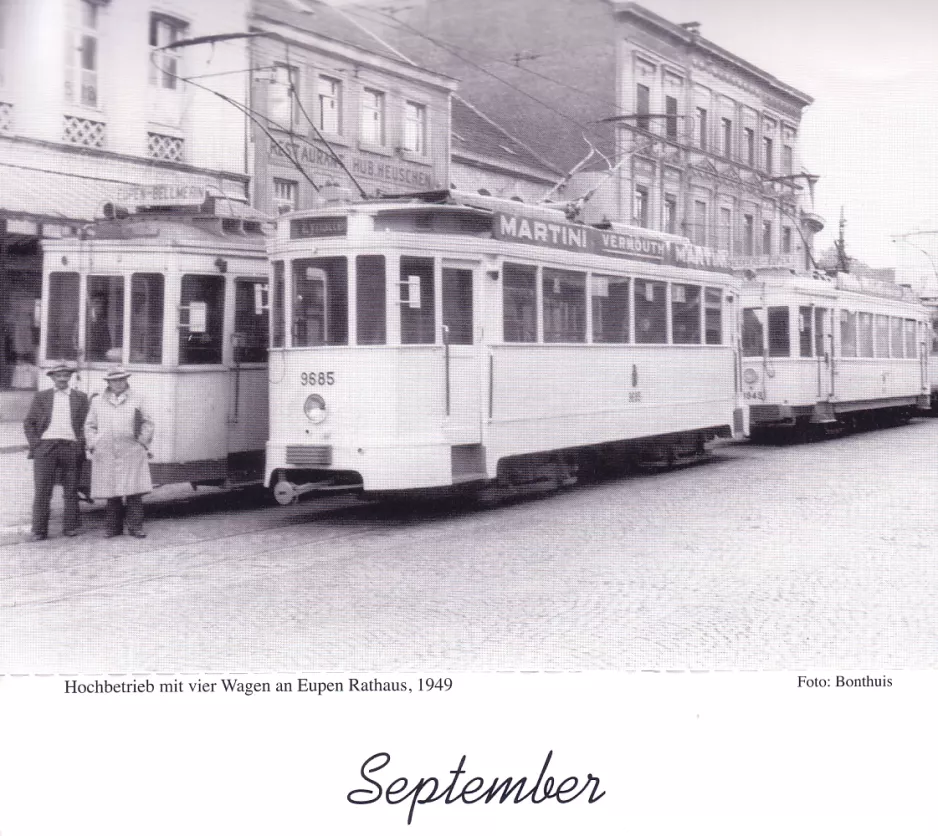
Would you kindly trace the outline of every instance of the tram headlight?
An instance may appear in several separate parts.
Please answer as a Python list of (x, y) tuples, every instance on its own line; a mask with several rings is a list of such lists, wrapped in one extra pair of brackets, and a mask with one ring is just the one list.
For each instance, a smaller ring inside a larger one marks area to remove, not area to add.
[(308, 419), (314, 423), (318, 424), (325, 420), (327, 414), (325, 401), (319, 394), (310, 394), (307, 398), (304, 404), (304, 411)]
[(743, 373), (743, 379), (746, 384), (750, 385), (755, 384), (758, 380), (758, 373), (755, 369), (751, 368), (746, 368)]

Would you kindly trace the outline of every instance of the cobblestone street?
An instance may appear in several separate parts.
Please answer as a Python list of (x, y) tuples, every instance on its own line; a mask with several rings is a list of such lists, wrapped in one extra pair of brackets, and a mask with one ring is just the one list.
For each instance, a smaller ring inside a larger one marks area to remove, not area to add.
[[(85, 512), (86, 533), (80, 539), (0, 546), (0, 665), (5, 672), (43, 672), (359, 670), (810, 669), (867, 670), (934, 667), (938, 603), (935, 565), (938, 421), (917, 421), (907, 426), (798, 446), (723, 445), (703, 464), (667, 472), (644, 474), (491, 508), (391, 507), (338, 498), (305, 502), (285, 509), (259, 504), (255, 496), (161, 488), (148, 498), (149, 540), (102, 539), (100, 508)], [(0, 457), (21, 503), (30, 490), (19, 455)]]

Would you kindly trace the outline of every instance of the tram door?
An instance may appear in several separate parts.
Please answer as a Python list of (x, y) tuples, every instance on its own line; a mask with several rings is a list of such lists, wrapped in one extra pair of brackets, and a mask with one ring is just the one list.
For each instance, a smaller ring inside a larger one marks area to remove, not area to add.
[(814, 316), (815, 351), (818, 367), (818, 400), (826, 400), (834, 396), (834, 388), (835, 372), (833, 322), (833, 309), (816, 306), (813, 310)]
[[(477, 263), (443, 259), (441, 267), (441, 321), (442, 325), (445, 403), (444, 434), (453, 446), (481, 444), (481, 430), (480, 417), (481, 403), (479, 357), (479, 314), (474, 303), (480, 268)], [(467, 457), (472, 458), (472, 451), (466, 450)]]

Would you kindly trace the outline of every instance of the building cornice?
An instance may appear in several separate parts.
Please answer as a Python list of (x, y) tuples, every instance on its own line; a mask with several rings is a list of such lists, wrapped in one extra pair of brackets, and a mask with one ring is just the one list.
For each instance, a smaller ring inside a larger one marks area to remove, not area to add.
[(811, 105), (814, 101), (813, 97), (780, 80), (776, 77), (692, 31), (679, 25), (672, 23), (631, 0), (607, 0), (613, 8), (613, 13), (626, 23), (633, 21), (646, 29), (668, 38), (680, 44), (694, 47), (699, 53), (728, 65), (737, 72), (744, 74), (778, 94), (787, 98), (794, 104), (801, 108)]

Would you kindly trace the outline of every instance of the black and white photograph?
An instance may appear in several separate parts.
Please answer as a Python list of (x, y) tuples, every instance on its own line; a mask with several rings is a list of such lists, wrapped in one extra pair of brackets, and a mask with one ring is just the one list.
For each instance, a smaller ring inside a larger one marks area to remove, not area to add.
[[(21, 784), (44, 750), (152, 752), (143, 774), (158, 784), (172, 765), (161, 744), (178, 738), (213, 773), (211, 799), (242, 754), (280, 763), (294, 734), (316, 779), (290, 771), (284, 786), (313, 782), (336, 823), (349, 833), (447, 827), (448, 832), (685, 832), (699, 820), (667, 808), (668, 792), (632, 759), (668, 770), (661, 745), (686, 756), (670, 788), (719, 816), (707, 746), (725, 746), (716, 763), (744, 787), (754, 758), (778, 784), (788, 772), (756, 745), (761, 734), (799, 761), (798, 741), (828, 741), (841, 774), (826, 797), (805, 787), (825, 772), (812, 761), (794, 791), (823, 813), (803, 833), (881, 822), (896, 794), (831, 815), (883, 776), (856, 763), (857, 726), (882, 760), (909, 757), (879, 725), (900, 715), (902, 732), (936, 738), (928, 704), (938, 686), (938, 100), (938, 7), (921, 0), (760, 3), (711, 0), (0, 0), (0, 713), (50, 723), (36, 746), (20, 731), (0, 777)], [(8, 796), (0, 789), (1, 836), (112, 831)], [(190, 817), (179, 834), (313, 828), (315, 802), (261, 819), (230, 806), (224, 825)], [(753, 800), (722, 821), (724, 833), (791, 832)], [(892, 775), (887, 785), (908, 802), (900, 832), (927, 833), (923, 799)], [(256, 807), (276, 796), (278, 771), (258, 777)], [(166, 784), (167, 812), (203, 802)], [(118, 766), (96, 751), (89, 759), (124, 787)], [(771, 806), (784, 798), (752, 785), (750, 797)], [(619, 784), (645, 793), (639, 815)], [(98, 805), (73, 786), (75, 810)], [(222, 732), (236, 726), (244, 737), (240, 750)]]

